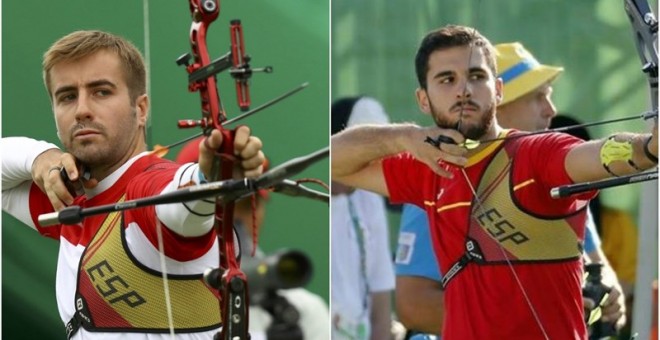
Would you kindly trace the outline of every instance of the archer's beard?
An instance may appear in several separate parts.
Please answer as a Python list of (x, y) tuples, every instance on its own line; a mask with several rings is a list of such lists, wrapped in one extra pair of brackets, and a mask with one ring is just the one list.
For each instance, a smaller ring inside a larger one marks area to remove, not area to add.
[[(77, 127), (70, 131), (70, 137), (68, 144), (63, 141), (66, 151), (70, 153), (82, 164), (89, 168), (106, 167), (115, 164), (126, 156), (130, 151), (139, 136), (132, 128), (135, 124), (136, 111), (134, 108), (131, 115), (118, 118), (123, 122), (118, 125), (127, 128), (118, 132), (114, 132), (99, 124), (92, 122), (78, 123)], [(92, 128), (100, 133), (92, 140), (76, 140), (73, 136), (76, 130), (84, 128)]]
[[(474, 140), (478, 140), (484, 136), (488, 131), (492, 127), (495, 115), (495, 106), (493, 103), (485, 110), (476, 124), (470, 123), (463, 119), (458, 130), (466, 139)], [(439, 111), (430, 103), (433, 118), (437, 126), (444, 129), (457, 129), (458, 125), (458, 119), (452, 121), (449, 117), (450, 114)]]
[(79, 143), (75, 144), (69, 149), (76, 159), (87, 166), (94, 167), (101, 165), (109, 157), (113, 151), (119, 149), (111, 147), (111, 142), (110, 144), (104, 135), (102, 142), (90, 143), (91, 142), (83, 143)]

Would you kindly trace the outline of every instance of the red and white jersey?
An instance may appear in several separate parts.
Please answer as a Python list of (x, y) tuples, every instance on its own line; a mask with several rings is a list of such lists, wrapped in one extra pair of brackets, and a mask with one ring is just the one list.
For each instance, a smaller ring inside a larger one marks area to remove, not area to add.
[[(57, 267), (56, 294), (60, 317), (65, 325), (73, 316), (75, 311), (75, 292), (81, 256), (107, 214), (87, 218), (78, 225), (59, 225), (48, 227), (40, 227), (37, 222), (38, 215), (54, 211), (47, 197), (31, 180), (31, 166), (36, 156), (55, 145), (20, 137), (3, 139), (3, 149), (8, 150), (21, 150), (20, 153), (3, 152), (2, 177), (3, 183), (3, 210), (39, 232), (42, 235), (60, 241)], [(140, 208), (128, 211), (124, 215), (125, 241), (129, 252), (140, 263), (149, 269), (162, 272), (159, 248), (157, 226), (161, 226), (165, 259), (165, 271), (170, 274), (189, 275), (202, 273), (205, 269), (218, 266), (219, 254), (216, 236), (212, 230), (214, 203), (199, 201)], [(190, 163), (182, 166), (143, 152), (131, 159), (95, 187), (76, 199), (74, 204), (85, 207), (116, 203), (124, 194), (126, 200), (156, 195), (172, 191), (183, 186), (201, 183), (198, 165)], [(169, 334), (98, 332), (93, 333), (81, 328), (72, 339), (170, 339)], [(216, 330), (196, 333), (177, 334), (176, 339), (210, 339)]]

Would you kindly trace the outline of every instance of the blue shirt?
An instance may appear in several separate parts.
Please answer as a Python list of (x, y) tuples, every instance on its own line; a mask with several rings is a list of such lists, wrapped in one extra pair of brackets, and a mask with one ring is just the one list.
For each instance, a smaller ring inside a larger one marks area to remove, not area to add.
[(419, 276), (437, 281), (441, 281), (441, 277), (438, 264), (432, 244), (428, 224), (428, 220), (425, 211), (415, 205), (405, 204), (403, 207), (399, 232), (397, 249), (395, 259), (395, 271), (397, 276)]

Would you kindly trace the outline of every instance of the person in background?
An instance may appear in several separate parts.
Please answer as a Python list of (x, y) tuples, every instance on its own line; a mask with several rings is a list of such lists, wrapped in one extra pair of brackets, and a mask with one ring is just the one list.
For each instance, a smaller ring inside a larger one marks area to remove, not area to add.
[[(403, 208), (398, 241), (397, 255), (395, 259), (397, 280), (395, 297), (397, 314), (406, 327), (411, 330), (410, 334), (421, 333), (440, 334), (444, 308), (443, 292), (441, 286), (441, 276), (431, 243), (427, 217), (423, 210), (413, 205), (405, 204)], [(497, 109), (497, 120), (502, 127), (526, 131), (546, 130), (557, 112), (552, 99), (553, 83), (564, 70), (560, 67), (541, 64), (520, 42), (495, 44), (498, 75), (503, 81), (503, 98)], [(612, 273), (608, 277), (608, 284), (613, 287), (613, 292), (607, 301), (605, 319), (617, 320), (620, 327), (625, 321), (625, 312), (624, 295), (616, 277), (599, 247), (600, 241), (591, 217), (587, 224), (587, 231), (585, 239), (585, 252), (591, 261), (604, 263), (607, 272)]]
[[(298, 320), (279, 320), (284, 315), (274, 315), (272, 311), (266, 309), (251, 299), (249, 310), (249, 329), (252, 340), (327, 340), (331, 338), (328, 326), (329, 312), (326, 302), (319, 296), (306, 289), (300, 288), (280, 289), (275, 292), (276, 296), (269, 296), (274, 304), (295, 310), (298, 316)], [(238, 235), (242, 257), (241, 262), (241, 268), (254, 256), (255, 261), (268, 256), (258, 246), (254, 246), (254, 235), (258, 235), (267, 220), (266, 215), (270, 194), (268, 190), (259, 190), (253, 201), (251, 197), (240, 199), (235, 203), (234, 216), (234, 226)], [(184, 145), (176, 157), (176, 162), (180, 164), (188, 164), (196, 162), (199, 151), (200, 138), (191, 141)], [(269, 167), (269, 161), (266, 160), (263, 167), (264, 173)]]
[[(389, 244), (389, 235), (383, 196), (332, 182), (331, 193), (332, 197), (331, 222), (331, 307), (332, 339), (361, 340), (382, 340), (391, 338), (391, 294), (394, 287), (394, 275)], [(336, 134), (347, 127), (368, 124), (387, 124), (389, 120), (381, 105), (376, 100), (366, 97), (341, 98), (333, 103), (331, 111), (332, 119), (332, 134)]]

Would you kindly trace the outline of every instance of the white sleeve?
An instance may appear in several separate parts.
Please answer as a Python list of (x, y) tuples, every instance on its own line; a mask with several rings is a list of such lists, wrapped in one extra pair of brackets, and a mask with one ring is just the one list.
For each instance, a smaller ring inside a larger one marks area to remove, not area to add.
[(2, 151), (2, 190), (10, 189), (15, 187), (26, 181), (32, 181), (32, 176), (31, 171), (34, 160), (42, 153), (50, 149), (59, 149), (56, 145), (44, 141), (40, 141), (25, 137), (6, 137), (1, 139), (0, 147)]
[(33, 228), (36, 228), (32, 220), (29, 209), (29, 193), (32, 182), (32, 176), (31, 171), (34, 160), (42, 153), (50, 149), (57, 149), (57, 145), (24, 137), (6, 137), (1, 139), (0, 147), (2, 151), (2, 209), (19, 220), (23, 223)]
[(389, 229), (386, 216), (385, 205), (383, 197), (370, 192), (360, 191), (358, 201), (362, 209), (362, 213), (366, 226), (365, 236), (366, 242), (367, 270), (367, 278), (369, 282), (369, 287), (372, 292), (379, 292), (393, 290), (395, 286), (395, 278), (392, 257), (392, 253), (390, 250)]
[[(215, 210), (215, 202), (213, 198), (180, 203), (160, 205), (156, 205), (156, 210), (157, 218), (172, 231), (185, 237), (195, 237), (203, 235), (209, 232), (213, 227), (213, 217)], [(165, 194), (176, 190), (184, 186), (202, 184), (203, 177), (200, 173), (198, 164), (194, 163), (188, 163), (178, 169), (173, 180), (164, 189), (160, 194)]]

